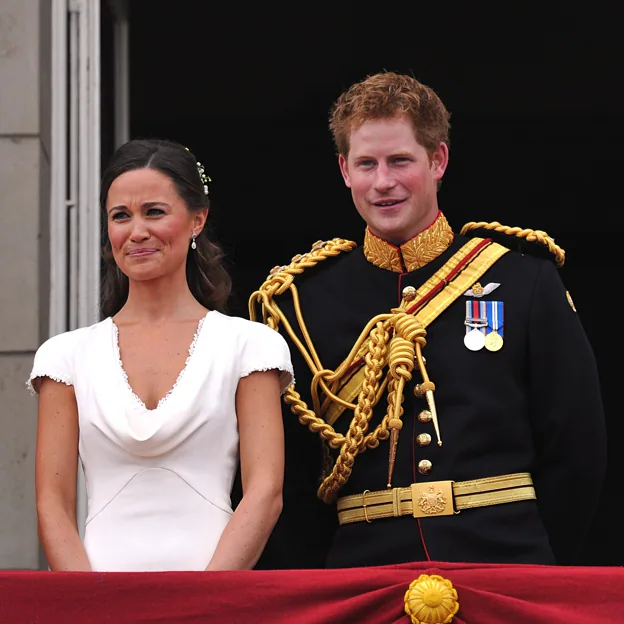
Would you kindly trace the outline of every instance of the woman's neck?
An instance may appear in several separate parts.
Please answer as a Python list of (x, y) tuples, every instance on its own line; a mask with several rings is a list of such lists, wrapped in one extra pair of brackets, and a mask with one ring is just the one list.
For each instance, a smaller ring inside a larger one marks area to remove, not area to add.
[(116, 316), (116, 320), (126, 323), (131, 323), (140, 321), (144, 323), (157, 324), (170, 320), (185, 320), (191, 318), (195, 319), (204, 315), (207, 311), (195, 298), (191, 292), (184, 272), (183, 276), (175, 275), (149, 280), (130, 280), (128, 299), (120, 311)]

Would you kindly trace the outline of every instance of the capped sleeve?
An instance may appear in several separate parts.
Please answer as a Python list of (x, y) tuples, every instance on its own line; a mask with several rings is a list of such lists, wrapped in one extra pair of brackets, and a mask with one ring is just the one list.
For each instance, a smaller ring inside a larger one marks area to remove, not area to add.
[(75, 333), (72, 331), (56, 335), (45, 341), (36, 352), (31, 373), (25, 384), (32, 395), (38, 394), (43, 376), (68, 385), (74, 385), (75, 380), (73, 366), (74, 354), (76, 346)]
[(240, 358), (240, 378), (245, 377), (256, 371), (278, 370), (280, 374), (280, 387), (282, 394), (294, 381), (294, 373), (289, 348), (285, 340), (278, 332), (259, 322), (248, 321), (246, 334)]

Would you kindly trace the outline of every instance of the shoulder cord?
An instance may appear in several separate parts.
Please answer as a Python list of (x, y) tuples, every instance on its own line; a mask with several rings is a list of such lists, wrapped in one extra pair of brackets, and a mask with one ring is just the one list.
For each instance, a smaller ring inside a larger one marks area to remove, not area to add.
[[(423, 378), (418, 391), (434, 390), (435, 386), (428, 377), (421, 351), (426, 344), (426, 330), (413, 315), (405, 313), (405, 302), (390, 313), (376, 315), (365, 327), (347, 357), (334, 372), (323, 367), (312, 343), (304, 321), (294, 277), (322, 261), (354, 248), (356, 243), (342, 239), (334, 239), (326, 242), (317, 242), (309, 253), (294, 257), (289, 265), (274, 268), (260, 288), (251, 295), (249, 302), (249, 315), (251, 320), (257, 320), (256, 305), (261, 306), (263, 322), (275, 330), (282, 324), (292, 341), (300, 351), (313, 375), (311, 390), (313, 410), (304, 402), (293, 384), (285, 392), (284, 399), (301, 423), (320, 436), (331, 448), (340, 450), (335, 462), (325, 473), (317, 494), (326, 504), (335, 500), (338, 491), (349, 479), (356, 456), (367, 449), (377, 447), (380, 441), (392, 436), (393, 448), (402, 425), (404, 386), (411, 379), (415, 360)], [(364, 359), (364, 379), (356, 405), (345, 401), (335, 394), (338, 383), (356, 360)], [(327, 400), (337, 402), (354, 413), (346, 434), (340, 434), (317, 414), (322, 414), (319, 389), (327, 395)], [(290, 290), (292, 294), (296, 319), (304, 338), (305, 346), (294, 331), (274, 298)], [(374, 409), (387, 386), (388, 392), (388, 410), (381, 422), (373, 431), (367, 432)], [(389, 471), (390, 480), (394, 461), (391, 455)], [(389, 370), (385, 379), (381, 379), (386, 364)]]
[(525, 239), (529, 242), (537, 242), (546, 246), (555, 257), (557, 267), (561, 268), (564, 264), (565, 260), (565, 252), (560, 246), (555, 243), (554, 239), (545, 232), (541, 230), (524, 229), (519, 227), (515, 227), (505, 226), (498, 222), (468, 222), (461, 228), (460, 233), (464, 236), (469, 230), (482, 229), (489, 230)]

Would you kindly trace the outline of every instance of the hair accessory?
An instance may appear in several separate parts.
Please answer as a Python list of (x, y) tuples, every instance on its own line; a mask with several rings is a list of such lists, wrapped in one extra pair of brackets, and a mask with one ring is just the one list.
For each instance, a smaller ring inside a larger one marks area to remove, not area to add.
[(212, 182), (211, 181), (210, 177), (205, 174), (205, 171), (203, 166), (198, 160), (197, 165), (197, 166), (200, 178), (201, 179), (204, 186), (204, 191), (205, 195), (209, 194), (208, 182)]
[[(204, 194), (207, 195), (209, 194), (209, 190), (208, 183), (212, 181), (210, 177), (206, 175), (205, 170), (202, 164), (198, 160), (196, 163), (200, 179), (202, 182), (204, 190)], [(190, 152), (190, 149), (187, 147), (184, 148)]]

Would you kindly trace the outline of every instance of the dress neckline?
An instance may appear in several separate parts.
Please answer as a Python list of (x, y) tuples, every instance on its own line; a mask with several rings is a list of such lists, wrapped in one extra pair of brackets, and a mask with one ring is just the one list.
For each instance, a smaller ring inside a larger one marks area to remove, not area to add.
[(117, 364), (118, 371), (122, 378), (126, 389), (136, 404), (146, 413), (153, 413), (160, 409), (169, 399), (184, 376), (189, 366), (204, 324), (209, 315), (216, 311), (210, 310), (199, 320), (184, 364), (177, 377), (173, 385), (163, 397), (158, 402), (155, 408), (152, 409), (148, 408), (144, 401), (136, 394), (130, 383), (121, 358), (119, 343), (119, 328), (111, 316), (109, 318), (112, 329), (112, 338), (114, 353)]

